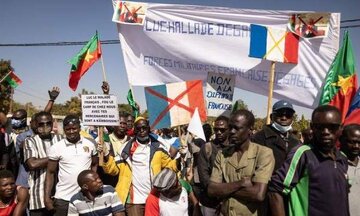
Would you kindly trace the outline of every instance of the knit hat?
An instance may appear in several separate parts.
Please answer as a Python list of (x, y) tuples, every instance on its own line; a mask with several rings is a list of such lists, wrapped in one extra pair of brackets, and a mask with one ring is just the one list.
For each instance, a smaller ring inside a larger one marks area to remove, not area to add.
[(165, 168), (157, 175), (155, 177), (153, 181), (153, 186), (157, 188), (158, 191), (165, 191), (172, 187), (176, 181), (177, 179), (176, 173), (170, 169), (166, 168)]

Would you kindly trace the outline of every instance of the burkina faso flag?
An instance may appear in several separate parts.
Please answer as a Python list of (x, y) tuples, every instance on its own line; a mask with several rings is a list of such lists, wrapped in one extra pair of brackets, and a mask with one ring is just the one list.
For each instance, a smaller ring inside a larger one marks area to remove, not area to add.
[(101, 56), (101, 47), (100, 42), (97, 31), (96, 33), (80, 51), (76, 56), (72, 58), (69, 62), (71, 64), (71, 68), (69, 81), (69, 85), (72, 90), (75, 91), (78, 85), (78, 83), (81, 78), (88, 70)]
[(342, 120), (343, 122), (348, 111), (351, 104), (352, 99), (356, 93), (357, 87), (357, 77), (355, 69), (355, 61), (352, 47), (348, 32), (346, 30), (344, 37), (343, 43), (334, 60), (332, 63), (328, 72), (320, 99), (320, 105), (324, 105), (327, 104), (335, 106), (341, 111), (342, 115)]
[(22, 83), (22, 81), (12, 70), (6, 77), (5, 79), (12, 88), (16, 88), (18, 85)]

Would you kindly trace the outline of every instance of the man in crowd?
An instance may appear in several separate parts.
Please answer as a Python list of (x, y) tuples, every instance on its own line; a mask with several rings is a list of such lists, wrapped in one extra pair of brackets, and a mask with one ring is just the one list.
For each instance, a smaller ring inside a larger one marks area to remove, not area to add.
[[(36, 122), (36, 114), (35, 114), (31, 117), (30, 126), (28, 129), (18, 135), (16, 138), (15, 147), (18, 159), (20, 162), (18, 174), (16, 181), (16, 185), (21, 185), (25, 187), (28, 187), (28, 173), (25, 169), (24, 164), (23, 152), (25, 141), (26, 138), (31, 137), (35, 135), (37, 125)], [(51, 91), (50, 90), (48, 91), (49, 95), (49, 100), (44, 110), (45, 111), (50, 113), (52, 109), (54, 103), (60, 92), (60, 89), (57, 87), (53, 87)]]
[(207, 194), (207, 189), (210, 178), (212, 171), (216, 155), (217, 155), (218, 151), (228, 146), (228, 138), (229, 130), (228, 126), (229, 118), (225, 116), (218, 116), (214, 123), (214, 128), (215, 138), (214, 140), (203, 145), (201, 147), (198, 159), (198, 164), (197, 164), (200, 181), (202, 188), (199, 198), (200, 199), (202, 214), (205, 216), (211, 216), (216, 215), (216, 209), (220, 202), (219, 200), (213, 197), (209, 197)]
[[(349, 216), (348, 199), (347, 166), (347, 158), (336, 149), (335, 145), (341, 131), (341, 115), (339, 111), (336, 107), (328, 105), (324, 105), (316, 108), (312, 113), (311, 126), (313, 133), (312, 143), (309, 145), (303, 145), (293, 149), (289, 154), (285, 162), (275, 173), (272, 177), (269, 186), (270, 205), (273, 216), (298, 215), (337, 216)], [(285, 203), (283, 196), (287, 198)], [(289, 208), (287, 211), (284, 206)]]
[(20, 186), (17, 187), (15, 184), (15, 179), (13, 173), (7, 170), (1, 170), (0, 173), (0, 216), (21, 216), (23, 215), (28, 204), (29, 196), (28, 189), (25, 188)]
[(262, 210), (263, 202), (267, 189), (267, 185), (273, 171), (275, 162), (271, 149), (257, 144), (250, 141), (255, 119), (254, 115), (249, 110), (238, 110), (231, 115), (229, 123), (229, 142), (230, 146), (219, 151), (215, 160), (208, 188), (208, 195), (222, 199), (221, 213), (228, 216), (245, 215), (263, 215)]
[(272, 149), (275, 159), (275, 171), (282, 165), (286, 158), (286, 156), (291, 149), (297, 145), (301, 144), (300, 140), (299, 140), (291, 133), (292, 125), (294, 119), (294, 115), (295, 111), (291, 103), (284, 100), (280, 100), (273, 105), (272, 110), (271, 118), (272, 122), (270, 125), (264, 125), (263, 129), (253, 135), (252, 140), (254, 142), (263, 145)]
[(358, 202), (359, 201), (360, 187), (360, 167), (359, 163), (360, 149), (360, 124), (349, 124), (344, 127), (342, 134), (340, 137), (341, 149), (347, 156), (348, 160), (348, 170), (347, 175), (349, 181), (350, 187), (349, 199), (350, 215), (356, 215), (360, 213), (360, 206)]
[(123, 205), (120, 201), (117, 194), (112, 186), (108, 185), (103, 185), (102, 181), (97, 173), (91, 170), (84, 170), (78, 175), (77, 180), (78, 184), (81, 189), (79, 192), (72, 196), (70, 200), (68, 212), (68, 216), (84, 216), (88, 215), (99, 216), (125, 216), (125, 210)]
[(109, 136), (111, 147), (111, 152), (113, 156), (116, 156), (120, 151), (125, 144), (129, 141), (130, 137), (126, 134), (127, 130), (127, 116), (125, 113), (121, 112), (119, 114), (119, 126), (114, 127), (114, 131)]
[(26, 166), (29, 171), (29, 176), (28, 181), (30, 196), (29, 205), (30, 215), (33, 216), (38, 216), (36, 215), (46, 216), (51, 214), (45, 208), (45, 204), (43, 199), (44, 195), (44, 188), (46, 173), (46, 168), (48, 164), (48, 154), (50, 147), (61, 140), (63, 138), (59, 135), (55, 135), (51, 133), (53, 124), (53, 119), (51, 114), (47, 112), (43, 111), (36, 114), (36, 127), (37, 135), (30, 137), (25, 140), (24, 153), (24, 159)]
[[(86, 138), (80, 136), (80, 121), (78, 116), (74, 115), (67, 115), (63, 121), (63, 129), (66, 137), (53, 145), (50, 149), (48, 154), (49, 160), (47, 168), (45, 187), (45, 205), (48, 210), (55, 210), (55, 216), (66, 216), (68, 211), (68, 204), (72, 195), (78, 192), (79, 188), (77, 181), (77, 176), (81, 171), (89, 169), (96, 171), (98, 162), (95, 140)], [(51, 193), (55, 180), (55, 175), (59, 166), (58, 177), (58, 182), (56, 185), (56, 189), (54, 197), (54, 202), (51, 198), (53, 193)]]
[(153, 139), (149, 136), (150, 128), (148, 120), (142, 117), (138, 117), (135, 122), (134, 126), (135, 137), (126, 144), (121, 153), (114, 157), (110, 155), (108, 150), (99, 144), (98, 150), (99, 152), (104, 151), (104, 163), (103, 168), (106, 174), (119, 175), (119, 180), (116, 186), (116, 190), (120, 198), (121, 202), (125, 204), (126, 211), (127, 215), (138, 216), (143, 216), (145, 209), (145, 202), (147, 197), (151, 190), (151, 180), (153, 176), (159, 173), (163, 168), (168, 167), (177, 171), (178, 165), (177, 161), (171, 159), (167, 153), (159, 147), (160, 143)]
[(134, 135), (134, 116), (132, 114), (128, 114), (127, 119), (127, 135), (129, 135), (131, 137), (135, 136)]
[(188, 211), (189, 207), (188, 205), (190, 199), (190, 202), (195, 208), (193, 215), (201, 215), (198, 202), (193, 192), (190, 184), (184, 180), (178, 178), (175, 172), (171, 169), (165, 168), (154, 178), (153, 183), (153, 189), (149, 195), (146, 201), (145, 216), (157, 216), (159, 215), (164, 216), (185, 215), (189, 215)]
[(154, 133), (150, 133), (150, 136), (155, 139), (161, 143), (161, 147), (167, 152), (168, 152), (171, 158), (174, 159), (177, 155), (179, 151), (181, 144), (180, 138), (175, 136), (175, 134), (171, 128), (163, 128), (158, 130), (159, 132), (159, 134)]
[(301, 132), (303, 141), (304, 144), (308, 144), (312, 142), (313, 141), (311, 141), (313, 137), (313, 133), (311, 129), (312, 128), (305, 128), (307, 129), (303, 129)]

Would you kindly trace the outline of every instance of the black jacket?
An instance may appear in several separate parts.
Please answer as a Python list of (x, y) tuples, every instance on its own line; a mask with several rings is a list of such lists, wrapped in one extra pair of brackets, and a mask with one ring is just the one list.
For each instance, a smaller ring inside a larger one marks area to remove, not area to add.
[(251, 140), (256, 143), (263, 145), (272, 149), (275, 159), (275, 167), (273, 173), (279, 168), (280, 168), (283, 163), (285, 160), (287, 155), (293, 147), (297, 146), (297, 145), (301, 144), (301, 141), (299, 140), (293, 135), (289, 132), (287, 132), (286, 136), (282, 134), (275, 129), (269, 125), (265, 125), (262, 130), (261, 130), (254, 134), (254, 135)]

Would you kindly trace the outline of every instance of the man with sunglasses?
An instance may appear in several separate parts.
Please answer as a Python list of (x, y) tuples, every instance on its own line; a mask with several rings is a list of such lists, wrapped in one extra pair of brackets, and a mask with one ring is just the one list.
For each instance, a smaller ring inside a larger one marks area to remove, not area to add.
[(199, 197), (201, 205), (201, 211), (204, 216), (209, 216), (216, 215), (216, 209), (220, 202), (219, 200), (213, 197), (209, 197), (207, 193), (207, 188), (210, 178), (216, 155), (218, 151), (228, 146), (228, 141), (229, 129), (228, 125), (229, 121), (229, 118), (225, 116), (220, 116), (215, 119), (214, 125), (214, 129), (215, 139), (202, 145), (199, 153), (197, 167), (199, 175), (201, 187), (201, 192)]
[(297, 215), (338, 216), (349, 216), (348, 197), (348, 183), (347, 174), (348, 166), (347, 158), (337, 149), (335, 144), (341, 132), (341, 116), (340, 112), (336, 107), (328, 105), (324, 105), (316, 108), (312, 113), (311, 128), (313, 131), (313, 137), (312, 142), (308, 145), (302, 145), (295, 148), (290, 152), (285, 162), (275, 173), (272, 177), (269, 186), (270, 207), (274, 216)]
[(265, 125), (262, 130), (258, 132), (252, 137), (252, 141), (259, 144), (263, 145), (272, 149), (275, 159), (275, 165), (274, 172), (282, 165), (286, 158), (286, 156), (292, 148), (302, 143), (291, 133), (292, 125), (294, 119), (294, 115), (295, 111), (291, 103), (285, 100), (280, 100), (273, 105), (272, 110), (272, 114), (270, 115), (272, 123), (269, 125)]
[(348, 160), (348, 173), (347, 171), (349, 182), (350, 188), (349, 199), (350, 215), (356, 215), (360, 213), (359, 197), (360, 191), (360, 165), (359, 161), (360, 153), (360, 124), (350, 124), (345, 126), (340, 137), (341, 149), (347, 156)]
[(29, 175), (28, 182), (30, 198), (29, 203), (30, 216), (41, 216), (52, 215), (45, 208), (45, 204), (43, 199), (44, 195), (44, 187), (46, 175), (46, 168), (49, 160), (48, 157), (48, 153), (51, 146), (60, 141), (63, 137), (51, 133), (53, 125), (53, 119), (51, 114), (44, 111), (40, 111), (36, 116), (35, 122), (36, 124), (36, 135), (25, 139), (24, 152), (24, 160), (27, 170), (29, 170)]
[(144, 215), (146, 199), (151, 190), (152, 180), (160, 171), (167, 167), (177, 172), (180, 167), (180, 159), (176, 160), (171, 159), (167, 152), (160, 147), (160, 143), (149, 136), (150, 130), (150, 126), (148, 120), (142, 117), (138, 117), (134, 123), (134, 127), (135, 137), (127, 142), (119, 154), (114, 157), (109, 154), (109, 150), (104, 145), (98, 145), (98, 152), (104, 151), (104, 163), (103, 168), (106, 173), (112, 175), (119, 175), (119, 180), (115, 188), (120, 198), (121, 202), (125, 204), (126, 214), (134, 216), (142, 216)]

